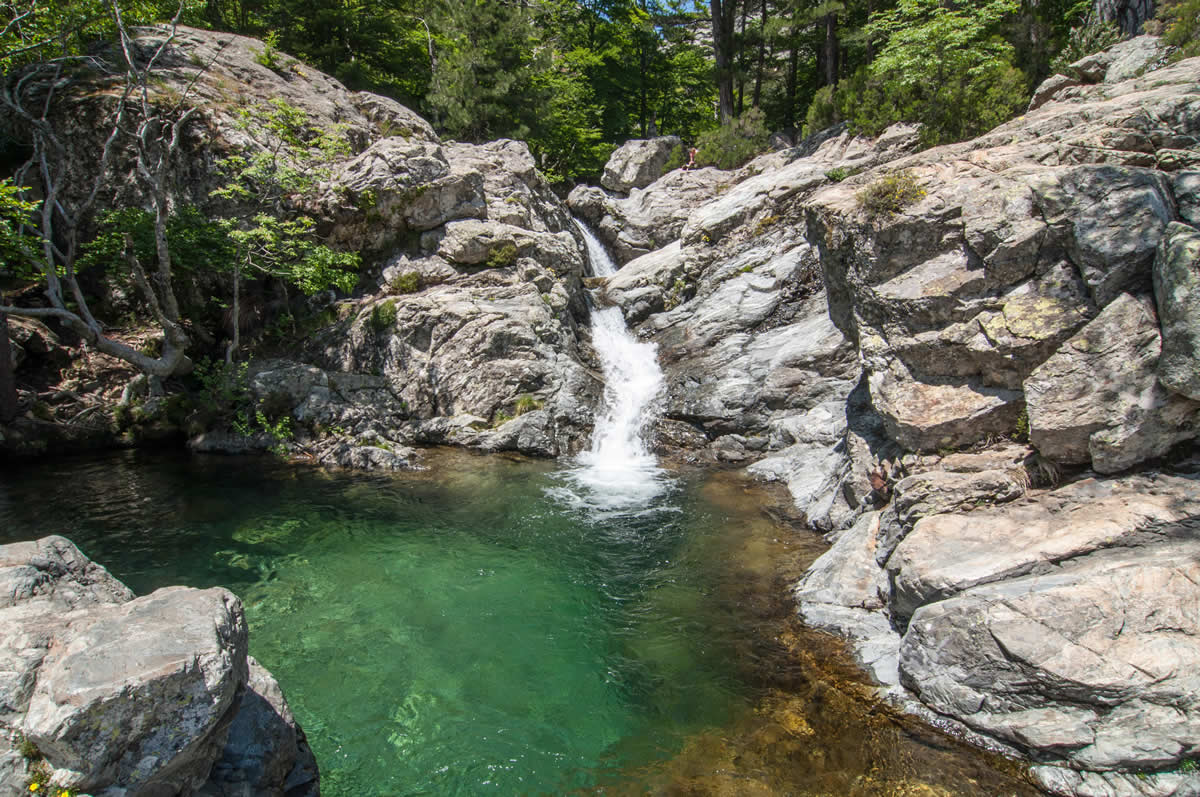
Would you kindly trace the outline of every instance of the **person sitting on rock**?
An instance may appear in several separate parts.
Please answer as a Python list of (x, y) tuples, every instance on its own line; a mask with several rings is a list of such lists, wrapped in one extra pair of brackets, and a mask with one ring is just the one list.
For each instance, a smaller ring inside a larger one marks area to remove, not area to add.
[(688, 150), (689, 161), (682, 167), (684, 171), (689, 171), (696, 168), (695, 158), (698, 153), (697, 147), (692, 146)]

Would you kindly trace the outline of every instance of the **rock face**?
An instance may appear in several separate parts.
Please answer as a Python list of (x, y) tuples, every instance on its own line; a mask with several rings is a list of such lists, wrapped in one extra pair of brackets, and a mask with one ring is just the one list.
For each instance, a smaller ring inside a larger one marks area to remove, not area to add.
[(1174, 223), (1162, 240), (1153, 271), (1154, 289), (1162, 332), (1162, 352), (1157, 366), (1158, 379), (1166, 388), (1190, 399), (1200, 400), (1200, 231), (1186, 224)]
[(240, 601), (226, 590), (168, 587), (138, 598), (61, 536), (37, 541), (0, 546), (0, 693), (0, 739), (9, 740), (17, 734), (33, 747), (27, 750), (0, 749), (0, 795), (26, 794), (32, 769), (45, 770), (54, 784), (75, 791), (102, 794), (223, 794), (220, 783), (252, 783), (254, 795), (318, 794), (316, 765), (273, 680), (264, 669), (246, 660), (247, 632)]
[(659, 178), (673, 150), (683, 145), (681, 139), (676, 136), (666, 136), (643, 140), (631, 140), (626, 142), (612, 154), (603, 172), (601, 183), (605, 188), (620, 193), (628, 193), (635, 188), (643, 188)]

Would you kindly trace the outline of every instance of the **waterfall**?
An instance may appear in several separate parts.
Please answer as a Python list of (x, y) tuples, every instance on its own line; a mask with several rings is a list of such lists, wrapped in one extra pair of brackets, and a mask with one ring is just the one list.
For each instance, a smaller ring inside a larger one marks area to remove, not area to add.
[[(595, 509), (622, 512), (646, 507), (667, 489), (668, 484), (644, 437), (653, 422), (664, 385), (664, 376), (657, 360), (656, 344), (639, 342), (628, 329), (620, 308), (593, 306), (591, 312), (592, 343), (601, 364), (605, 385), (603, 404), (594, 428), (590, 449), (580, 454), (572, 468), (566, 474), (567, 480), (586, 494), (571, 490), (571, 497)], [(615, 275), (616, 268), (603, 246), (585, 225), (575, 220), (585, 239), (593, 274), (599, 277)]]

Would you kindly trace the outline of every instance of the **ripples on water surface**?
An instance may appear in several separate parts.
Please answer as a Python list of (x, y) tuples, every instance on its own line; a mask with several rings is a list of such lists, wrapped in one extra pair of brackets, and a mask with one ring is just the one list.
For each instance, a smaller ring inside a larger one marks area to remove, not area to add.
[(756, 508), (761, 496), (735, 481), (648, 472), (656, 497), (648, 509), (600, 505), (576, 472), (556, 473), (551, 463), (431, 451), (431, 470), (394, 477), (333, 474), (261, 460), (130, 453), (0, 470), (0, 542), (64, 533), (141, 595), (167, 584), (229, 587), (243, 598), (251, 630), (251, 652), (278, 677), (317, 754), (326, 795), (621, 794), (1025, 794), (1027, 788), (991, 770), (979, 758), (944, 749), (944, 740), (919, 738), (860, 699), (851, 669), (805, 670), (838, 655), (825, 638), (788, 629), (778, 563), (802, 564), (818, 552), (814, 541), (775, 526)]

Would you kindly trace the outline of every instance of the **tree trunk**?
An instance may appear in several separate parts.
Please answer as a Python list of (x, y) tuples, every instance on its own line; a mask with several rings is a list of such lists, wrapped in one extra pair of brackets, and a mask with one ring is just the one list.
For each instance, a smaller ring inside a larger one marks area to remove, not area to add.
[(732, 120), (734, 109), (733, 74), (732, 66), (734, 21), (736, 17), (736, 0), (710, 0), (714, 39), (716, 76), (719, 98), (719, 118), (722, 125)]
[(786, 97), (785, 110), (783, 122), (785, 130), (791, 130), (797, 127), (795, 113), (798, 61), (798, 47), (794, 38), (790, 45), (788, 67), (785, 84), (786, 88)]
[[(741, 67), (737, 71), (737, 83), (736, 112), (739, 117), (744, 111), (744, 100), (745, 78), (746, 71), (745, 66), (745, 56), (743, 55), (741, 59)], [(739, 29), (739, 40), (743, 48), (745, 44), (745, 32), (749, 0), (743, 0), (741, 10)]]
[(17, 396), (15, 383), (14, 366), (11, 355), (10, 341), (8, 327), (7, 315), (0, 311), (0, 423), (10, 423), (16, 418), (18, 410)]
[(825, 85), (836, 86), (838, 78), (838, 61), (839, 51), (836, 27), (836, 14), (829, 14), (824, 19), (826, 35), (823, 50), (824, 73)]
[(768, 12), (767, 5), (767, 0), (761, 0), (761, 15), (758, 54), (755, 81), (752, 100), (752, 107), (759, 107), (761, 98), (761, 91), (765, 65), (766, 43), (766, 25)]

